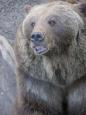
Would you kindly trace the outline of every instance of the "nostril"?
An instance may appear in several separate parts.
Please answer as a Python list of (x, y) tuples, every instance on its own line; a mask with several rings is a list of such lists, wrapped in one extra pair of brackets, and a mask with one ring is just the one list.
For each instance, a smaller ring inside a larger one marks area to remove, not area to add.
[(38, 34), (37, 35), (36, 37), (38, 38), (42, 38), (42, 35)]
[(33, 35), (32, 33), (31, 38), (34, 39), (35, 37), (34, 33)]
[(31, 36), (31, 41), (34, 42), (36, 41), (36, 36), (37, 35), (33, 34)]

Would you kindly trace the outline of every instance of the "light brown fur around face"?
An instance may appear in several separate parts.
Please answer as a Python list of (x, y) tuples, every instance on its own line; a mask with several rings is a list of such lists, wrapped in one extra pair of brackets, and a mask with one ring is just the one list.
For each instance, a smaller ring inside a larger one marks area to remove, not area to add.
[[(27, 101), (29, 103), (28, 95), (31, 93), (30, 92), (34, 94), (37, 102), (39, 105), (38, 97), (41, 101), (45, 102), (46, 99), (46, 103), (42, 103), (43, 106), (46, 105), (49, 107), (53, 107), (53, 103), (54, 103), (54, 107), (53, 109), (56, 114), (57, 115), (58, 111), (62, 113), (62, 104), (63, 98), (61, 93), (59, 92), (63, 93), (62, 88), (66, 85), (68, 85), (79, 78), (85, 73), (86, 67), (86, 40), (86, 36), (83, 34), (82, 29), (84, 29), (84, 23), (83, 19), (80, 14), (77, 13), (75, 6), (74, 7), (70, 4), (65, 2), (54, 2), (38, 6), (33, 7), (28, 14), (19, 28), (18, 33), (17, 31), (16, 45), (15, 50), (17, 62), (17, 76), (16, 76), (18, 92), (18, 99), (19, 107), (24, 108)], [(33, 48), (31, 39), (31, 35), (36, 32), (43, 33), (44, 37), (43, 44), (44, 42), (47, 48), (47, 52), (39, 56), (36, 55)], [(54, 26), (50, 26), (48, 22), (52, 20), (56, 21)], [(44, 109), (45, 113), (42, 112), (41, 110), (41, 114), (46, 115), (47, 110)], [(49, 88), (52, 88), (51, 92), (49, 92), (47, 84), (49, 84)], [(33, 73), (32, 74), (32, 78), (29, 78), (29, 72)], [(29, 84), (29, 81), (31, 86), (27, 87), (27, 84)], [(59, 90), (58, 92), (57, 88), (59, 85)], [(54, 99), (54, 97), (57, 101), (55, 103)], [(24, 112), (22, 112), (22, 115), (24, 115)], [(52, 91), (56, 92), (58, 93), (52, 93), (54, 92)], [(56, 99), (55, 97), (59, 96)], [(58, 107), (56, 106), (59, 105)]]

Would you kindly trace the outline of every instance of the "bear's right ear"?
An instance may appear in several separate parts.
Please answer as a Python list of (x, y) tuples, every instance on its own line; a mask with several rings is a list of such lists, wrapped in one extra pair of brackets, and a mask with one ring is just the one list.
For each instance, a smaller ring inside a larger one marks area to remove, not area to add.
[(77, 0), (65, 0), (65, 1), (70, 3), (73, 4), (77, 3)]
[(25, 5), (24, 8), (25, 12), (28, 14), (30, 11), (32, 7), (31, 5)]
[(74, 5), (74, 10), (78, 13), (85, 18), (86, 16), (86, 2), (82, 2), (84, 3), (79, 3)]
[(81, 3), (79, 6), (79, 9), (82, 14), (86, 17), (86, 1), (85, 3)]

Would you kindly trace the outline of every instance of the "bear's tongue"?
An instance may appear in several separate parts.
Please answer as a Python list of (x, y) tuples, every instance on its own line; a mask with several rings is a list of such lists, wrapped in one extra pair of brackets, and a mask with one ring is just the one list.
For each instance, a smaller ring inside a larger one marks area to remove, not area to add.
[(48, 50), (46, 47), (42, 46), (36, 46), (34, 47), (34, 51), (37, 55), (41, 55), (47, 52)]

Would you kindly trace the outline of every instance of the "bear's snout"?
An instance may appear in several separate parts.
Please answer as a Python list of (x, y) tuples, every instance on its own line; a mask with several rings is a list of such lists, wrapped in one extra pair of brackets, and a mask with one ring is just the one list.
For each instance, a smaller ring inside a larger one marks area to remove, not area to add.
[(35, 43), (39, 43), (43, 41), (44, 39), (44, 35), (40, 32), (33, 32), (31, 36), (31, 41)]
[(47, 51), (48, 53), (48, 48), (44, 39), (45, 39), (45, 37), (44, 33), (40, 32), (32, 32), (31, 39), (31, 47), (35, 53), (37, 55), (41, 55), (46, 53)]

